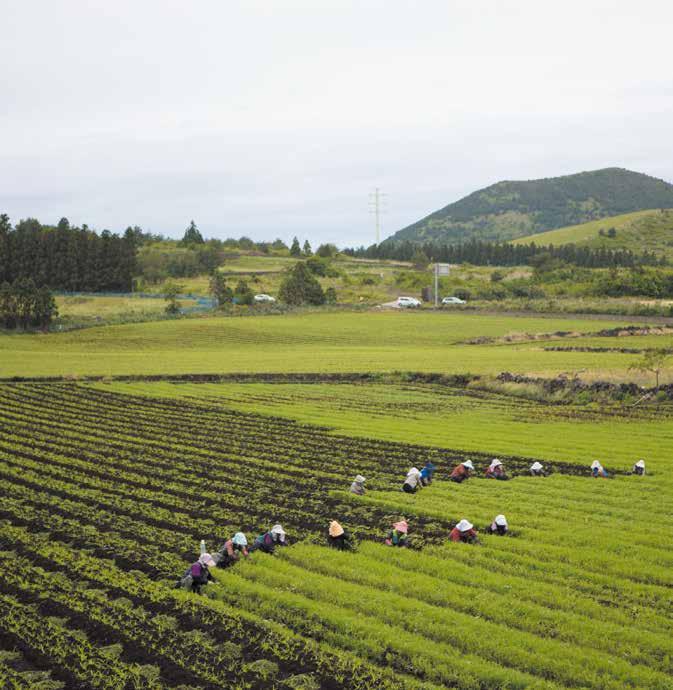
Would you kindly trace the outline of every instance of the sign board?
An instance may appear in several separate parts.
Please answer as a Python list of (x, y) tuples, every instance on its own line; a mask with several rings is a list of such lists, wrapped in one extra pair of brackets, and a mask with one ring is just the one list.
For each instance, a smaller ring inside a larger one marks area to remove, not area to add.
[(443, 276), (448, 276), (450, 272), (450, 265), (448, 264), (438, 263), (437, 266), (437, 271), (438, 275)]

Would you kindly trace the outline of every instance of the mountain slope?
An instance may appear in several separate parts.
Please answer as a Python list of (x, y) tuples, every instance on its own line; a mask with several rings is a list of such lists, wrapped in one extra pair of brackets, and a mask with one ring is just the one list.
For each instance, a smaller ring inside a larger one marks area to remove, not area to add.
[(566, 176), (527, 181), (503, 181), (476, 192), (431, 214), (394, 234), (385, 242), (404, 241), (420, 242), (429, 241), (453, 244), (472, 239), (493, 240), (508, 240), (602, 218), (641, 210), (673, 207), (673, 185), (653, 177), (619, 168), (608, 168)]
[(550, 245), (557, 246), (570, 243), (593, 248), (628, 249), (636, 253), (647, 251), (653, 251), (658, 254), (673, 255), (673, 210), (654, 209), (605, 218), (577, 225), (557, 229), (513, 240), (513, 244), (526, 244), (533, 242), (538, 245), (546, 246)]

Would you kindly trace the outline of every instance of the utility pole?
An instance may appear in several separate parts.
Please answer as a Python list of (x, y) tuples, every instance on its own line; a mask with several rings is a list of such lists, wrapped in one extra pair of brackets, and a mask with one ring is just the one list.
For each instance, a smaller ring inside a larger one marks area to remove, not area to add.
[(377, 186), (374, 191), (369, 194), (369, 206), (370, 204), (369, 212), (375, 215), (376, 244), (380, 244), (380, 231), (381, 221), (380, 216), (386, 211), (383, 207), (387, 194), (381, 192)]

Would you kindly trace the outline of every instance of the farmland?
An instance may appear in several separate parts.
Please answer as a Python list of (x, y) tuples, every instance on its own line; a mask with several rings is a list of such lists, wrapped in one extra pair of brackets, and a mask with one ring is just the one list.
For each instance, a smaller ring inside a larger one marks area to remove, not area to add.
[[(335, 311), (277, 316), (199, 318), (94, 328), (73, 332), (0, 337), (0, 377), (25, 376), (101, 376), (165, 374), (169, 375), (220, 372), (360, 372), (427, 371), (446, 373), (497, 373), (504, 371), (550, 375), (569, 370), (627, 371), (635, 355), (617, 352), (546, 351), (541, 342), (462, 344), (469, 339), (494, 338), (515, 333), (551, 333), (558, 330), (590, 334), (621, 322), (579, 318), (554, 319), (461, 313), (408, 313)], [(669, 343), (673, 336), (658, 338)]]
[[(526, 688), (669, 689), (673, 682), (672, 539), (673, 485), (669, 475), (673, 420), (672, 403), (533, 399), (487, 377), (503, 370), (551, 374), (584, 368), (632, 380), (628, 367), (639, 354), (619, 350), (671, 345), (668, 331), (599, 335), (618, 321), (454, 314), (334, 313), (144, 323), (46, 335), (0, 337), (2, 377), (29, 376), (32, 380), (0, 382), (0, 686), (12, 688), (327, 688), (473, 689)], [(271, 556), (258, 552), (232, 569), (217, 570), (201, 597), (173, 586), (197, 554), (200, 538), (213, 549), (240, 529), (251, 539), (278, 521), (287, 530), (289, 545)], [(412, 496), (399, 491), (406, 470), (429, 459), (438, 466), (435, 483)], [(324, 533), (331, 519), (339, 519), (359, 543), (354, 554), (326, 549)], [(481, 545), (448, 544), (447, 534), (460, 518), (469, 518), (481, 531)], [(386, 548), (381, 539), (393, 520), (409, 521), (412, 549)], [(482, 375), (484, 379), (454, 383), (395, 374), (395, 370)], [(471, 458), (478, 476), (459, 486), (445, 480), (453, 465)], [(483, 481), (483, 469), (497, 453), (513, 478), (508, 482)], [(263, 373), (252, 380), (185, 380), (180, 374)], [(497, 513), (507, 514), (511, 533), (503, 538), (482, 533)], [(593, 480), (586, 471), (592, 459), (600, 458), (614, 478)], [(355, 473), (367, 476), (367, 494), (355, 497), (347, 490)], [(546, 479), (526, 476), (534, 458), (552, 471)], [(648, 460), (645, 478), (627, 474), (639, 456)], [(369, 373), (359, 381), (320, 374)], [(313, 372), (304, 383), (290, 373)]]

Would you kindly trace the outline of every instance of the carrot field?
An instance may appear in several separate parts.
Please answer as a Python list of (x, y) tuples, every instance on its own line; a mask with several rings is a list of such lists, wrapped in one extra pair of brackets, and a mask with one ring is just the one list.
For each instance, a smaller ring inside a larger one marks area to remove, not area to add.
[[(472, 356), (496, 373), (504, 360), (528, 372), (533, 359), (591, 357), (597, 370), (617, 362), (627, 377), (629, 353), (544, 352), (538, 339), (516, 343), (497, 340), (510, 333), (572, 331), (572, 340), (618, 344), (621, 338), (598, 336), (606, 322), (453, 316), (347, 315), (337, 322), (343, 339), (310, 317), (199, 320), (102, 328), (56, 336), (3, 337), (0, 352), (14, 352), (13, 364), (3, 359), (0, 411), (0, 688), (143, 689), (293, 688), (302, 690), (465, 688), (471, 690), (570, 688), (668, 690), (673, 686), (673, 481), (670, 477), (673, 407), (670, 402), (634, 404), (529, 399), (443, 380), (308, 377), (229, 380), (184, 379), (197, 354), (210, 353), (197, 369), (221, 373), (245, 370), (231, 354), (238, 351), (263, 372), (254, 355), (264, 348), (282, 371), (310, 371), (325, 351), (333, 371), (368, 371), (359, 365), (374, 358), (407, 372), (410, 353), (423, 353), (429, 371), (439, 363), (427, 353), (449, 353), (453, 374)], [(280, 521), (290, 544), (271, 555), (257, 552), (228, 570), (212, 569), (214, 579), (199, 597), (174, 585), (197, 555), (201, 538), (212, 551), (240, 529), (251, 540)], [(435, 482), (412, 496), (399, 490), (407, 470), (428, 460), (437, 466)], [(358, 547), (352, 553), (326, 548), (326, 527), (335, 518), (351, 531)], [(403, 518), (410, 524), (411, 549), (393, 549), (382, 542), (392, 522)], [(449, 543), (448, 532), (464, 517), (480, 531), (480, 545)], [(513, 479), (503, 482), (483, 480), (483, 470), (497, 454)], [(460, 485), (447, 481), (452, 467), (470, 458), (476, 476)], [(502, 512), (510, 523), (508, 536), (488, 536), (485, 527)], [(143, 361), (174, 372), (155, 381), (140, 373)], [(598, 457), (612, 478), (591, 479), (587, 466)], [(347, 490), (356, 473), (368, 477), (364, 497)], [(535, 479), (526, 472), (535, 459), (544, 464), (550, 476)], [(644, 478), (630, 475), (631, 465), (642, 456), (648, 464)], [(387, 343), (401, 323), (398, 351)], [(637, 344), (667, 335), (630, 336)], [(301, 334), (294, 327), (304, 318), (310, 323)], [(80, 362), (67, 344), (82, 349)]]

